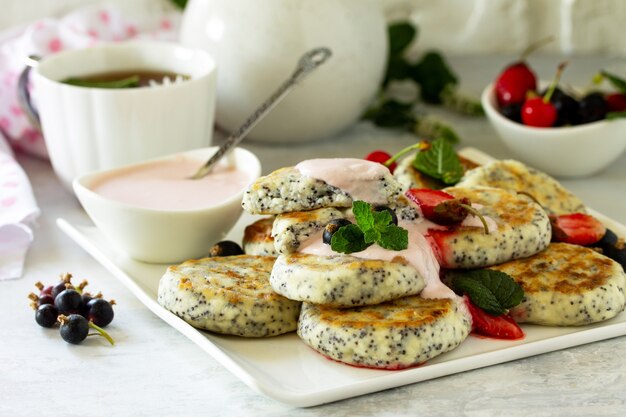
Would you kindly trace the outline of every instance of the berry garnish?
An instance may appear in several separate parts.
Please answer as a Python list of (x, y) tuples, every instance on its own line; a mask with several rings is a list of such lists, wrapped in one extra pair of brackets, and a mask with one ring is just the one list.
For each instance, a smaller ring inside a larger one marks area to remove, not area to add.
[(74, 289), (68, 288), (57, 295), (54, 303), (58, 310), (60, 314), (67, 314), (80, 313), (83, 307), (82, 297), (80, 293)]
[(323, 233), (323, 243), (330, 245), (331, 243), (332, 237), (337, 230), (342, 227), (352, 224), (349, 220), (341, 218), (343, 219), (335, 219), (330, 221), (325, 227)]
[(421, 141), (409, 146), (404, 148), (392, 156), (388, 153), (384, 151), (380, 150), (373, 151), (364, 158), (369, 161), (381, 163), (389, 169), (392, 174), (395, 170), (397, 166), (395, 161), (404, 155), (412, 151), (417, 149), (422, 150), (427, 149), (430, 145), (426, 142)]
[[(385, 165), (386, 162), (392, 158), (392, 155), (384, 151), (380, 150), (375, 150), (367, 155), (364, 159), (370, 161), (379, 163)], [(393, 161), (388, 167), (391, 173), (395, 171), (397, 164)]]
[(475, 208), (471, 207), (471, 202), (466, 198), (458, 199), (446, 192), (441, 190), (423, 189), (411, 189), (406, 192), (407, 198), (417, 204), (420, 208), (424, 217), (432, 222), (443, 225), (455, 225), (461, 223), (470, 213), (479, 218), (484, 226), (485, 233), (489, 233), (488, 226), (484, 218)]
[(90, 300), (86, 306), (87, 308), (87, 319), (97, 325), (101, 327), (105, 327), (110, 324), (114, 317), (114, 312), (112, 306), (116, 303), (112, 300), (111, 302), (105, 300), (101, 298), (95, 298)]
[(583, 97), (580, 102), (580, 115), (581, 123), (589, 123), (601, 120), (605, 118), (608, 110), (608, 106), (603, 94), (598, 92), (592, 92)]
[(594, 246), (599, 247), (604, 255), (612, 259), (621, 264), (626, 271), (626, 243), (623, 238), (618, 237), (614, 232), (609, 229), (606, 229), (606, 233), (604, 235)]
[(585, 246), (594, 244), (600, 241), (606, 232), (605, 226), (599, 221), (590, 215), (582, 213), (573, 213), (564, 215), (554, 216), (550, 216), (552, 228), (552, 241), (561, 242)]
[(232, 241), (227, 240), (225, 241), (221, 241), (213, 245), (209, 250), (209, 257), (232, 256), (245, 254), (240, 245)]
[(39, 306), (36, 311), (35, 316), (36, 321), (40, 326), (48, 328), (54, 327), (57, 322), (58, 312), (57, 308), (51, 304), (45, 304)]
[(53, 286), (51, 291), (51, 295), (56, 298), (56, 296), (60, 293), (65, 290), (68, 285), (71, 286), (71, 281), (72, 275), (68, 273), (61, 275), (61, 279), (58, 283)]
[(38, 299), (38, 303), (39, 305), (52, 304), (54, 305), (55, 300), (54, 297), (53, 298), (51, 294), (41, 294)]
[(523, 124), (535, 127), (549, 127), (554, 126), (557, 120), (557, 110), (555, 106), (551, 101), (552, 96), (560, 79), (562, 73), (567, 63), (561, 63), (557, 69), (556, 75), (550, 86), (543, 97), (530, 97), (523, 103), (521, 116)]
[(524, 338), (524, 332), (519, 326), (508, 314), (496, 316), (486, 313), (485, 311), (474, 305), (468, 300), (466, 300), (467, 306), (472, 318), (472, 331), (481, 335), (499, 339), (503, 339), (514, 340)]

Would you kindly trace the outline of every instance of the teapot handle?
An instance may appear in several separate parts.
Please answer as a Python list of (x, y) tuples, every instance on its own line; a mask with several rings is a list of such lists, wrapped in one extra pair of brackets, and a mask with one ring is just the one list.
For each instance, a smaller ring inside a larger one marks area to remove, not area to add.
[(26, 65), (20, 74), (17, 86), (17, 96), (19, 104), (29, 121), (35, 128), (41, 132), (41, 125), (39, 113), (33, 105), (28, 87), (29, 76), (32, 69), (37, 66), (39, 61), (41, 58), (35, 55), (30, 55), (26, 61)]

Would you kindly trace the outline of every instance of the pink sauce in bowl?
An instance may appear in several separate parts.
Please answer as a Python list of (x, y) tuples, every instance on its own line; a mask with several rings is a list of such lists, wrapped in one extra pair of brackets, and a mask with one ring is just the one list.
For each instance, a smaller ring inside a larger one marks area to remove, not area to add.
[(95, 180), (89, 187), (93, 191), (103, 197), (119, 202), (142, 208), (157, 210), (195, 210), (202, 209), (219, 204), (232, 198), (242, 191), (253, 178), (251, 174), (235, 167), (230, 167), (225, 164), (218, 164), (208, 176), (198, 180), (189, 179), (205, 161), (196, 159), (183, 155), (179, 155), (172, 159), (163, 160), (116, 170)]
[(73, 181), (73, 189), (82, 206), (102, 235), (109, 240), (113, 248), (138, 261), (163, 264), (169, 264), (206, 256), (209, 247), (226, 236), (242, 214), (241, 199), (248, 185), (261, 175), (261, 164), (255, 155), (243, 148), (235, 148), (230, 157), (216, 166), (215, 171), (202, 180), (192, 180), (187, 178), (216, 151), (218, 147), (207, 147), (128, 166), (81, 175)]

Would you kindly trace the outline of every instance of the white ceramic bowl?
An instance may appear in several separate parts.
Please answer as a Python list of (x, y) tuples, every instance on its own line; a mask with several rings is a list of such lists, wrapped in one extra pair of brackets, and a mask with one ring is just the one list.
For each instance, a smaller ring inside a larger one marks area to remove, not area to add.
[(483, 90), (481, 101), (487, 117), (503, 142), (515, 155), (520, 160), (535, 168), (554, 176), (563, 177), (580, 177), (592, 175), (605, 168), (617, 159), (626, 148), (626, 119), (606, 120), (570, 127), (542, 128), (530, 127), (511, 121), (501, 114), (497, 107), (493, 84)]
[[(200, 210), (159, 210), (136, 207), (100, 196), (90, 188), (100, 180), (118, 171), (149, 164), (162, 160), (173, 159), (181, 155), (202, 161), (206, 160), (216, 151), (217, 147), (210, 147), (172, 155), (122, 167), (83, 175), (74, 180), (73, 187), (80, 202), (97, 227), (114, 245), (136, 260), (152, 263), (174, 263), (189, 259), (207, 256), (209, 248), (224, 237), (237, 221), (242, 213), (241, 202), (245, 187), (238, 190), (237, 194), (218, 204)], [(260, 162), (255, 155), (244, 149), (236, 148), (233, 154), (234, 166), (249, 174), (251, 181), (259, 177), (261, 170)]]

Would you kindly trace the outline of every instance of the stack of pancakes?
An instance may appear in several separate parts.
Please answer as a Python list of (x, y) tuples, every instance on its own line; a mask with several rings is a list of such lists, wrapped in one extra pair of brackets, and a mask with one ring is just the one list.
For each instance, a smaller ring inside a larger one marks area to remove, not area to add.
[[(344, 254), (327, 251), (308, 253), (302, 249), (321, 239), (322, 231), (330, 221), (349, 217), (353, 199), (350, 194), (319, 179), (304, 176), (294, 167), (279, 170), (254, 182), (245, 193), (242, 205), (250, 214), (269, 215), (246, 227), (243, 244), (246, 255), (190, 261), (168, 269), (159, 286), (159, 303), (196, 327), (218, 332), (249, 337), (271, 336), (296, 330), (303, 341), (322, 354), (336, 360), (357, 366), (398, 369), (416, 365), (458, 346), (471, 331), (471, 318), (462, 299), (454, 296), (435, 298), (428, 290), (433, 284), (433, 276), (425, 276), (424, 269), (409, 262), (402, 251), (387, 260), (362, 258), (359, 253)], [(445, 190), (456, 197), (468, 197), (481, 213), (494, 221), (496, 228), (486, 235), (481, 227), (464, 226), (447, 229), (429, 230), (427, 237), (437, 266), (450, 269), (491, 267), (508, 273), (524, 288), (526, 295), (522, 303), (510, 311), (517, 321), (548, 325), (580, 325), (611, 318), (624, 308), (625, 275), (620, 265), (587, 248), (564, 244), (550, 244), (551, 232), (548, 214), (585, 210), (583, 204), (552, 179), (513, 161), (504, 161), (468, 170), (460, 184)], [(424, 222), (419, 209), (402, 197), (407, 184), (415, 185), (419, 178), (406, 178), (412, 171), (405, 168), (397, 173), (399, 179), (387, 174), (369, 184), (387, 198), (386, 205), (396, 212), (400, 226)]]

